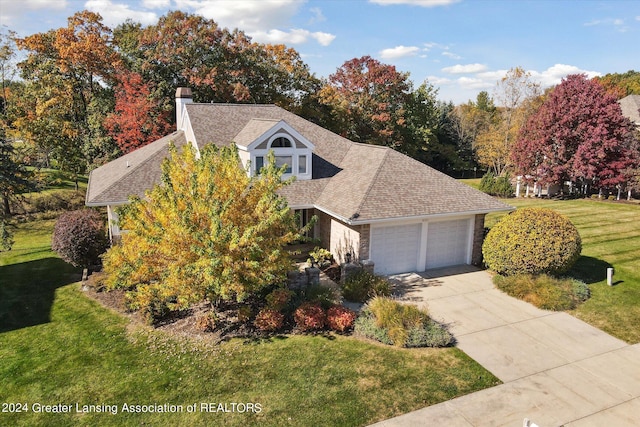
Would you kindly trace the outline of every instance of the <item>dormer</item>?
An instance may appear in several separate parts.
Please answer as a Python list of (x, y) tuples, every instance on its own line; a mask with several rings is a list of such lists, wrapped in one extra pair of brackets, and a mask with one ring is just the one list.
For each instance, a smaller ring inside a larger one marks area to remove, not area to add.
[(249, 175), (256, 175), (265, 164), (268, 152), (273, 151), (278, 168), (286, 164), (287, 168), (283, 178), (294, 176), (300, 180), (308, 180), (312, 178), (312, 154), (315, 147), (311, 142), (283, 120), (259, 119), (252, 119), (233, 140), (237, 146), (240, 158), (245, 169), (250, 162)]

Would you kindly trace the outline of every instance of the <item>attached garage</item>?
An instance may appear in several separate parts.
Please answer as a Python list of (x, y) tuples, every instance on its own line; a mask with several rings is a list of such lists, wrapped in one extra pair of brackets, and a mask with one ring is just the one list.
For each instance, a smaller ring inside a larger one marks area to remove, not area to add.
[(454, 265), (470, 264), (470, 251), (472, 243), (472, 223), (470, 219), (459, 219), (450, 221), (428, 222), (426, 257), (426, 269), (436, 268)]
[(370, 238), (370, 258), (375, 264), (375, 272), (386, 275), (414, 271), (422, 271), (429, 269), (471, 263), (471, 254), (473, 242), (473, 218), (466, 217), (452, 220), (430, 221), (408, 224), (382, 226), (380, 225), (372, 226)]
[(421, 230), (422, 223), (377, 227), (371, 227), (371, 236), (370, 257), (375, 263), (375, 271), (380, 274), (393, 274), (416, 270), (417, 263), (420, 250)]

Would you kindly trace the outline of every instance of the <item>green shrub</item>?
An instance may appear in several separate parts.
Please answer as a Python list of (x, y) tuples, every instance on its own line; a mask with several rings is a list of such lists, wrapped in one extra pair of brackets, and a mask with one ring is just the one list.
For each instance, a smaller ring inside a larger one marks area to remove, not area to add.
[(587, 284), (581, 281), (576, 279), (572, 279), (572, 284), (573, 292), (578, 303), (583, 302), (590, 298), (591, 295), (590, 290)]
[(315, 247), (315, 249), (309, 253), (310, 258), (306, 261), (311, 265), (315, 265), (322, 266), (330, 263), (333, 258), (331, 253), (326, 249), (318, 247)]
[(453, 343), (454, 339), (450, 332), (436, 322), (431, 321), (420, 327), (410, 328), (405, 346), (409, 348), (418, 347), (445, 347), (450, 345)]
[(493, 193), (488, 193), (498, 197), (507, 198), (514, 197), (515, 191), (511, 183), (511, 178), (509, 174), (496, 178), (495, 182), (493, 186)]
[(260, 330), (272, 332), (282, 328), (284, 321), (284, 315), (276, 310), (266, 308), (259, 311), (253, 324)]
[(557, 311), (568, 310), (576, 308), (578, 304), (588, 299), (590, 294), (588, 286), (582, 282), (569, 278), (559, 279), (545, 274), (536, 276), (525, 274), (510, 276), (502, 276), (498, 275), (494, 276), (494, 284), (501, 290), (509, 295), (523, 300), (543, 309)]
[(341, 303), (341, 299), (339, 293), (336, 289), (327, 286), (317, 285), (312, 285), (300, 290), (294, 303), (294, 305), (300, 305), (305, 302), (315, 303), (321, 305), (325, 310), (335, 305), (339, 305)]
[(384, 278), (370, 273), (364, 270), (360, 270), (347, 278), (342, 286), (342, 292), (345, 299), (349, 301), (358, 302), (362, 303), (375, 296), (388, 296), (391, 292), (390, 283)]
[(485, 263), (489, 269), (503, 275), (526, 274), (539, 274), (543, 273), (558, 274), (567, 271), (579, 258), (581, 250), (581, 239), (577, 229), (566, 217), (550, 209), (538, 208), (522, 208), (502, 218), (490, 231), (486, 237), (482, 249)]
[(400, 347), (440, 347), (450, 345), (453, 341), (451, 334), (441, 325), (431, 320), (425, 310), (421, 310), (416, 305), (402, 304), (387, 297), (374, 297), (369, 302), (356, 322), (354, 331), (363, 336)]
[(489, 194), (493, 194), (493, 189), (495, 182), (495, 176), (493, 172), (489, 171), (482, 177), (482, 178), (479, 185), (479, 190), (485, 193)]
[(356, 318), (356, 313), (346, 307), (339, 305), (341, 306), (333, 306), (327, 310), (327, 326), (334, 331), (343, 332), (353, 327), (354, 322)]
[(253, 314), (253, 310), (251, 306), (247, 305), (243, 305), (238, 308), (237, 313), (238, 320), (243, 323), (245, 323), (249, 321)]
[(511, 179), (508, 173), (502, 176), (497, 177), (489, 170), (482, 178), (479, 187), (480, 191), (484, 192), (490, 195), (506, 198), (514, 196), (514, 189), (511, 183)]
[(610, 201), (612, 201), (616, 200), (616, 196), (612, 195), (609, 195), (607, 199)]
[(55, 224), (52, 239), (52, 249), (65, 261), (77, 267), (85, 267), (99, 263), (99, 256), (108, 248), (108, 242), (105, 223), (99, 213), (93, 210), (85, 209), (62, 213)]
[(326, 313), (320, 304), (305, 302), (294, 311), (294, 319), (298, 328), (304, 331), (323, 329), (326, 324)]
[(389, 345), (393, 345), (393, 342), (389, 336), (386, 329), (377, 326), (375, 316), (366, 307), (360, 314), (354, 323), (354, 333), (361, 336)]

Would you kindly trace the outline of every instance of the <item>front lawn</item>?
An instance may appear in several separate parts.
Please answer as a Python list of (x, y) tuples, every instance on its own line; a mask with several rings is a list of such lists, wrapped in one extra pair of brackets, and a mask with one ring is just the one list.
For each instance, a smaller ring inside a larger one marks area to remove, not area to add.
[[(49, 248), (53, 220), (23, 223), (14, 229), (16, 244), (11, 252), (0, 255), (0, 403), (26, 404), (27, 412), (16, 413), (0, 412), (0, 425), (185, 425), (365, 425), (498, 384), (497, 379), (456, 348), (436, 349), (399, 349), (333, 334), (310, 336), (284, 336), (252, 341), (234, 340), (218, 345), (192, 338), (184, 338), (131, 323), (128, 318), (104, 308), (79, 290), (78, 271), (63, 263)], [(182, 413), (122, 413), (123, 403), (161, 410), (165, 403)], [(53, 405), (50, 410), (61, 409), (63, 405), (71, 405), (71, 413), (33, 412), (39, 405)], [(84, 404), (106, 412), (76, 412), (76, 402), (81, 410)], [(261, 404), (259, 414), (249, 410), (251, 404)], [(186, 412), (194, 403), (197, 410), (192, 413)], [(118, 414), (110, 413), (115, 404)]]
[[(576, 200), (546, 200), (517, 198), (504, 201), (515, 207), (546, 207), (557, 211), (567, 216), (579, 230), (583, 245), (582, 256), (568, 274), (590, 285), (591, 298), (570, 313), (612, 335), (631, 343), (640, 343), (640, 220), (640, 207), (636, 205), (604, 201), (582, 199)], [(614, 281), (615, 286), (609, 287), (606, 282), (606, 272), (608, 266), (615, 269)], [(492, 214), (487, 217), (487, 227), (492, 226), (502, 214)]]

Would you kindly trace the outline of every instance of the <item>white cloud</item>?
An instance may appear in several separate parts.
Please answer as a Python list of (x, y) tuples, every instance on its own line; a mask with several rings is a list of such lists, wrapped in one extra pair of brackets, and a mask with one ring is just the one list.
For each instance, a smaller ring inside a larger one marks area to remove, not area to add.
[(328, 46), (336, 38), (332, 34), (320, 32), (312, 32), (302, 29), (293, 29), (290, 31), (283, 31), (275, 29), (271, 29), (273, 30), (254, 32), (250, 34), (256, 41), (275, 44), (301, 44), (305, 43), (311, 39), (313, 39), (323, 46)]
[(456, 60), (462, 59), (462, 57), (461, 56), (456, 54), (449, 51), (446, 51), (442, 52), (442, 55), (450, 58)]
[(464, 76), (457, 79), (456, 83), (462, 87), (468, 89), (487, 89), (492, 87), (495, 85), (495, 81), (489, 81), (482, 77), (468, 77)]
[(580, 69), (579, 67), (563, 64), (556, 64), (541, 72), (531, 71), (532, 78), (533, 77), (540, 82), (543, 87), (550, 87), (559, 84), (564, 77), (571, 74), (585, 74), (590, 78), (603, 75), (599, 72)]
[(1, 5), (0, 10), (0, 15), (3, 24), (8, 24), (9, 18), (20, 15), (25, 9), (32, 10), (40, 10), (44, 9), (59, 10), (64, 10), (68, 5), (68, 0), (24, 0), (20, 1), (4, 0), (0, 0)]
[(442, 77), (430, 75), (426, 77), (426, 80), (431, 84), (436, 85), (434, 86), (445, 85), (450, 84), (452, 81), (450, 79)]
[[(299, 12), (300, 7), (304, 4), (304, 0), (245, 0), (241, 1), (219, 0), (174, 0), (177, 9), (184, 10), (190, 10), (206, 18), (214, 20), (223, 27), (231, 29), (237, 28), (245, 32), (254, 39), (261, 42), (270, 43), (303, 44), (310, 40), (314, 40), (324, 47), (332, 43), (336, 36), (325, 32), (313, 32), (303, 29), (291, 29), (286, 31), (281, 29), (289, 26), (292, 18)], [(313, 11), (315, 20), (323, 18), (320, 10)]]
[(158, 15), (153, 12), (148, 12), (136, 10), (132, 10), (127, 4), (119, 3), (115, 3), (110, 0), (90, 0), (85, 3), (85, 8), (90, 11), (98, 13), (102, 16), (104, 24), (113, 28), (129, 19), (143, 24), (144, 25), (155, 24), (158, 19)]
[(310, 11), (313, 15), (309, 23), (313, 24), (326, 21), (326, 17), (323, 15), (322, 11), (319, 7), (315, 7), (310, 9)]
[(142, 6), (148, 9), (156, 9), (169, 8), (170, 6), (170, 0), (143, 0), (142, 2)]
[(176, 8), (180, 10), (190, 9), (206, 18), (215, 20), (219, 24), (230, 29), (238, 28), (248, 33), (257, 32), (265, 32), (275, 28), (288, 26), (292, 17), (297, 13), (304, 2), (300, 0), (274, 0), (268, 1), (258, 0), (231, 1), (227, 0), (175, 0)]
[(408, 5), (426, 7), (431, 7), (444, 6), (456, 3), (461, 0), (368, 0), (372, 3), (383, 5)]
[(459, 64), (452, 66), (443, 68), (442, 71), (446, 73), (453, 74), (470, 74), (483, 72), (487, 69), (486, 65), (475, 63), (473, 64), (469, 64), (463, 65)]
[(388, 48), (383, 50), (379, 52), (380, 58), (387, 60), (397, 59), (405, 57), (416, 56), (420, 52), (420, 48), (413, 46), (405, 46), (401, 45), (393, 48)]
[[(603, 19), (595, 19), (591, 21), (584, 23), (583, 25), (588, 27), (591, 26), (611, 26), (617, 31), (622, 32), (626, 32), (629, 30), (629, 26), (626, 24), (624, 19), (618, 18), (607, 18)], [(640, 20), (640, 17), (636, 17), (637, 20)]]

